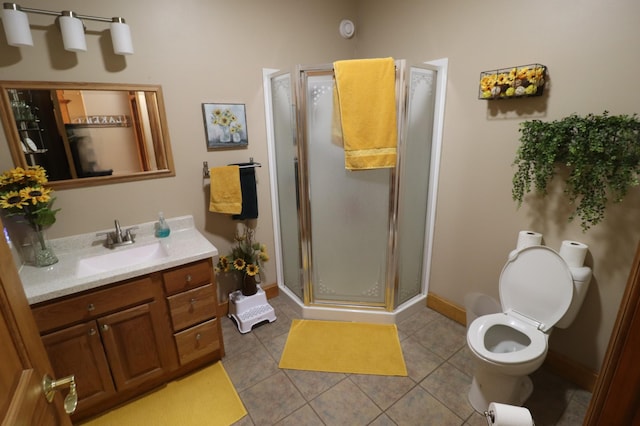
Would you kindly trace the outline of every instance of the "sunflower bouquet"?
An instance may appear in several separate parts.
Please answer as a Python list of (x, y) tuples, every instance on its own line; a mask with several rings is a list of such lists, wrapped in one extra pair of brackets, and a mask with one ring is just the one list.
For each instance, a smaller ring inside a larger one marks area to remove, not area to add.
[(212, 111), (212, 124), (216, 125), (225, 126), (230, 126), (237, 121), (237, 117), (232, 113), (230, 109), (225, 109), (217, 108)]
[(24, 220), (35, 232), (42, 250), (46, 249), (43, 230), (55, 223), (58, 210), (51, 208), (55, 199), (52, 195), (53, 190), (44, 186), (48, 181), (45, 169), (40, 166), (30, 166), (26, 168), (18, 167), (5, 172), (0, 175), (0, 207), (4, 216), (16, 216)]
[(239, 141), (240, 133), (242, 130), (242, 126), (239, 122), (237, 116), (228, 108), (223, 109), (221, 108), (216, 108), (212, 111), (211, 118), (211, 124), (219, 126), (222, 130), (222, 134), (220, 137), (220, 142), (229, 142), (233, 136), (234, 141)]
[(263, 263), (269, 260), (265, 245), (255, 241), (255, 230), (243, 224), (243, 229), (235, 234), (235, 244), (229, 254), (220, 256), (216, 268), (216, 272), (226, 272), (237, 271), (242, 273), (243, 275), (254, 276), (258, 274)]

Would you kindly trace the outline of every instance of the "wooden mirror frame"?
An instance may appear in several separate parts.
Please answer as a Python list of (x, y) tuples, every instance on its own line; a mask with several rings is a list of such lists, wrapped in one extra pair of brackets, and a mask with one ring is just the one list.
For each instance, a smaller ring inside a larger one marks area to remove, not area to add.
[[(48, 185), (56, 190), (101, 185), (140, 180), (175, 176), (175, 171), (167, 123), (163, 96), (161, 86), (152, 85), (101, 83), (43, 82), (17, 81), (0, 81), (0, 115), (11, 154), (12, 159), (15, 167), (27, 167), (28, 163), (9, 95), (9, 89), (38, 90), (116, 91), (137, 92), (143, 92), (154, 100), (155, 111), (150, 112), (151, 132), (157, 169), (125, 174), (116, 174), (104, 176), (75, 177), (75, 172), (71, 172), (73, 178), (58, 180), (50, 180)], [(65, 142), (65, 153), (71, 168), (73, 164), (63, 121), (59, 110), (54, 108), (53, 114), (58, 128), (58, 134)]]

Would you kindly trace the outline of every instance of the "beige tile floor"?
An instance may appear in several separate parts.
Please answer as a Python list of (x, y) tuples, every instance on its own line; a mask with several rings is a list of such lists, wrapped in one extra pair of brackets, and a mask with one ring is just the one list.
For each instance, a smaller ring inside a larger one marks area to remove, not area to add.
[[(288, 370), (279, 369), (278, 365), (292, 319), (297, 318), (296, 310), (284, 295), (268, 300), (276, 311), (277, 321), (262, 325), (243, 335), (229, 318), (222, 318), (222, 324), (226, 355), (223, 359), (223, 364), (249, 414), (236, 423), (237, 426), (293, 425), (376, 425), (487, 425), (484, 416), (474, 412), (467, 399), (472, 376), (472, 362), (466, 346), (465, 327), (426, 307), (397, 326), (409, 377), (395, 377)], [(525, 405), (531, 412), (537, 426), (554, 425), (581, 425), (591, 396), (588, 392), (540, 368), (533, 376), (534, 392)]]

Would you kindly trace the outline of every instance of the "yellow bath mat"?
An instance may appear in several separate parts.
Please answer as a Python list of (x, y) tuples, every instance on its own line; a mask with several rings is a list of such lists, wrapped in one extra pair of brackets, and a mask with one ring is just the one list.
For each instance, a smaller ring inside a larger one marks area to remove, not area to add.
[(396, 376), (408, 376), (395, 324), (375, 324), (351, 322), (304, 320), (293, 320), (279, 365), (280, 368), (287, 369), (379, 375)]
[(113, 426), (144, 425), (165, 426), (187, 425), (228, 426), (245, 416), (247, 413), (220, 360), (214, 364), (182, 379), (171, 382), (166, 386), (150, 394), (83, 424), (87, 426)]

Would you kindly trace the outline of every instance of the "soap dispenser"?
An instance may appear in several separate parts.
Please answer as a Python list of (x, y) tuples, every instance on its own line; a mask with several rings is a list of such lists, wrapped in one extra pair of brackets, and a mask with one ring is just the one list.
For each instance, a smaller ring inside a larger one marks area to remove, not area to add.
[(170, 233), (170, 229), (164, 217), (163, 212), (159, 212), (159, 219), (156, 228), (155, 236), (159, 238), (161, 238), (168, 237)]

